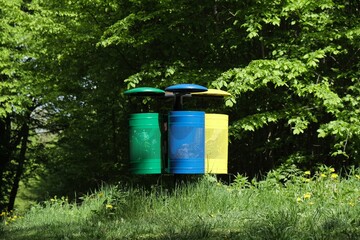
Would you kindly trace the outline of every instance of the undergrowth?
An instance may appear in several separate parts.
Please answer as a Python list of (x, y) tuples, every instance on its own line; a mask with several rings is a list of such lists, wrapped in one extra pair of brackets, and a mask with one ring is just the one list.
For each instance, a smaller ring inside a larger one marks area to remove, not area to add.
[(333, 168), (322, 167), (315, 173), (299, 171), (294, 166), (270, 172), (262, 181), (250, 180), (241, 175), (237, 175), (234, 182), (229, 186), (217, 180), (215, 176), (207, 175), (194, 182), (186, 182), (178, 184), (171, 189), (156, 185), (149, 189), (119, 185), (105, 186), (100, 190), (81, 197), (82, 203), (70, 203), (66, 197), (55, 197), (45, 202), (34, 205), (25, 213), (19, 216), (17, 212), (1, 213), (0, 239), (160, 239), (303, 239), (360, 239), (360, 176), (359, 169), (351, 169), (347, 175), (340, 177)]

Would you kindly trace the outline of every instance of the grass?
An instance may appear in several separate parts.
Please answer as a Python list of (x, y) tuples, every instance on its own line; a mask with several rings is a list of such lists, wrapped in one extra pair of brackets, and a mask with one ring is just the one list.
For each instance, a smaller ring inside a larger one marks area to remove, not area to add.
[(205, 176), (196, 182), (179, 184), (173, 190), (155, 185), (149, 190), (124, 186), (107, 186), (98, 191), (83, 197), (81, 204), (72, 204), (64, 197), (51, 199), (46, 202), (32, 206), (26, 213), (19, 217), (16, 212), (11, 214), (2, 214), (3, 221), (0, 225), (0, 239), (157, 239), (296, 239), (360, 239), (360, 177), (359, 170), (354, 169), (344, 177), (340, 177), (330, 168), (322, 168), (319, 172), (311, 175), (307, 172), (282, 170), (270, 172), (265, 180), (249, 182), (246, 177), (238, 175), (233, 183), (229, 186), (218, 181), (212, 176)]

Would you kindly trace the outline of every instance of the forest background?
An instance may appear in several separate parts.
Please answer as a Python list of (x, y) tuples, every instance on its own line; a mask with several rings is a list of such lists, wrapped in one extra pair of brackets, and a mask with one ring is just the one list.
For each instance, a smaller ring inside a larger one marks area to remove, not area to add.
[(163, 88), (178, 83), (192, 83), (228, 91), (232, 95), (221, 104), (206, 101), (186, 106), (230, 114), (229, 174), (243, 173), (250, 177), (258, 176), (272, 169), (294, 165), (303, 169), (311, 169), (321, 164), (331, 165), (338, 169), (352, 165), (359, 166), (360, 152), (360, 2), (356, 0), (221, 0), (144, 0), (0, 0), (0, 211), (13, 209), (20, 183), (23, 188), (31, 191), (37, 200), (56, 195), (73, 197), (87, 192), (103, 183), (110, 183), (128, 179), (134, 180), (128, 169), (128, 114), (135, 110), (146, 111), (150, 107), (164, 111), (171, 108), (171, 103), (148, 99), (131, 101), (122, 94), (127, 89), (143, 86)]

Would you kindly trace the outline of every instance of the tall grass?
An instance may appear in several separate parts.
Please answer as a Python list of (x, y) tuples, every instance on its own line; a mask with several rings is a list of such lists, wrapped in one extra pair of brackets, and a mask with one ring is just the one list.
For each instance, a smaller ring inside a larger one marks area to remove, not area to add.
[(70, 204), (65, 197), (51, 199), (44, 203), (35, 205), (21, 217), (13, 219), (15, 213), (11, 216), (3, 216), (3, 222), (0, 226), (0, 239), (160, 239), (349, 239), (360, 239), (360, 172), (354, 168), (346, 177), (340, 177), (330, 168), (323, 168), (317, 173), (283, 170), (270, 172), (265, 180), (249, 182), (246, 177), (238, 175), (233, 183), (229, 186), (221, 183), (212, 176), (205, 176), (196, 182), (179, 184), (171, 190), (158, 185), (145, 189), (123, 186), (107, 186), (98, 191), (83, 197), (81, 204)]

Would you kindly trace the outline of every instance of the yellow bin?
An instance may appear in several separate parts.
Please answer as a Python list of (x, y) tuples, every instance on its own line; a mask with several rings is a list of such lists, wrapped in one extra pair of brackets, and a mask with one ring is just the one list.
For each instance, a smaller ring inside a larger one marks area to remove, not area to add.
[(214, 114), (207, 113), (205, 116), (205, 173), (222, 174), (227, 174), (228, 172), (228, 115), (222, 114)]

